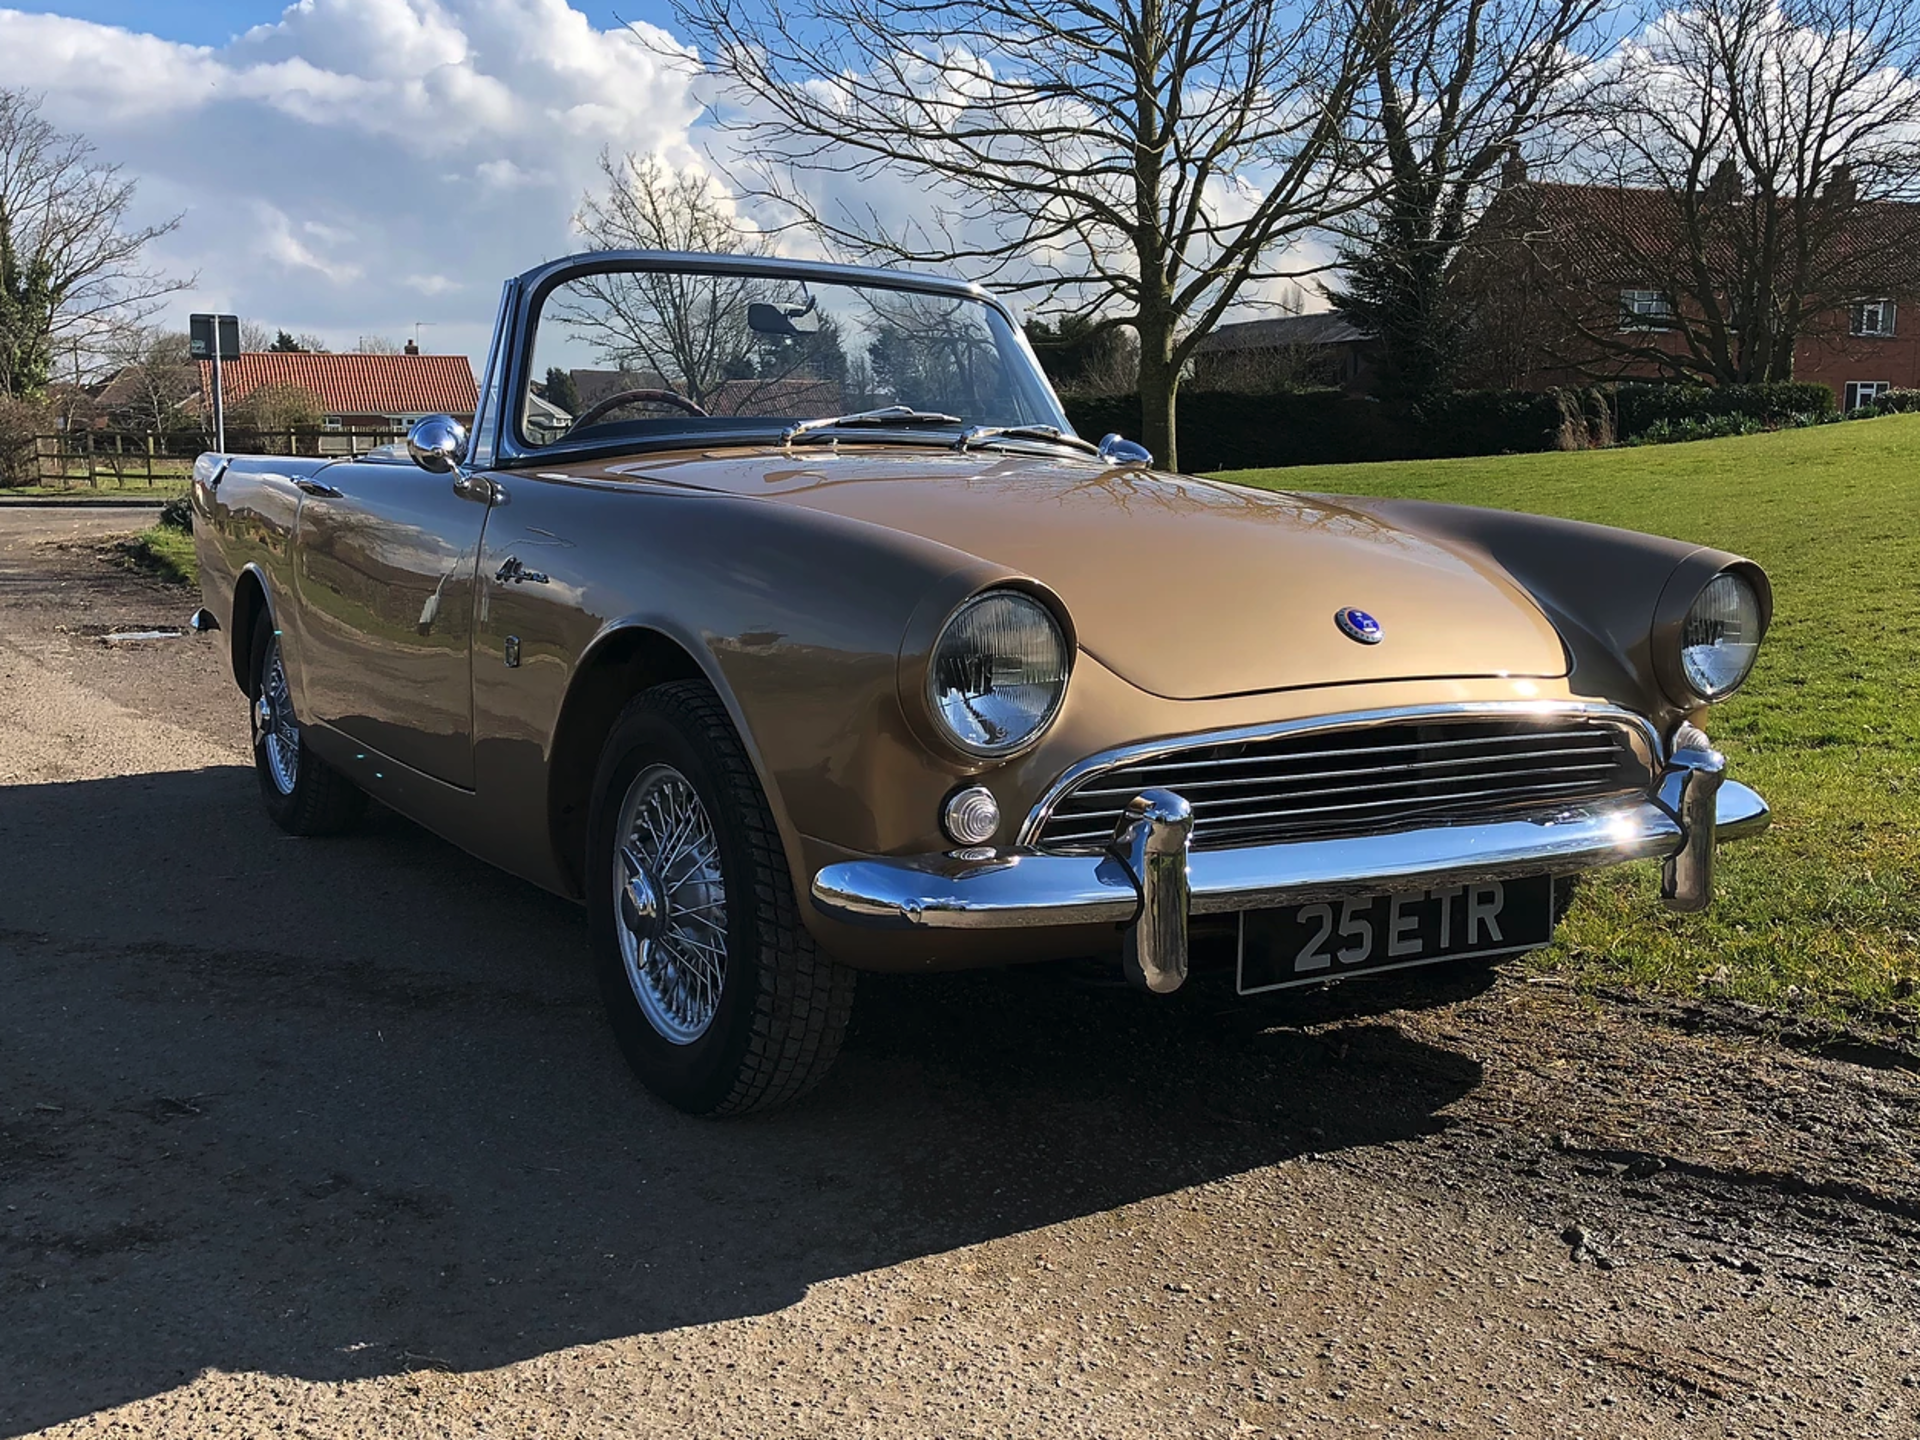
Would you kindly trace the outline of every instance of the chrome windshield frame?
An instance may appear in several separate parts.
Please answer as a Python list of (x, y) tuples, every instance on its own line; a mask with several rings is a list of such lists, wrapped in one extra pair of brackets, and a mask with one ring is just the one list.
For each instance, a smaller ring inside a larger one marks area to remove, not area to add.
[[(1075, 433), (1012, 308), (977, 284), (953, 278), (873, 267), (771, 257), (672, 251), (613, 250), (578, 254), (537, 266), (508, 282), (495, 343), (507, 357), (498, 394), (482, 392), (492, 452), (484, 462), (478, 462), (478, 441), (474, 452), (476, 462), (502, 468), (560, 464), (573, 460), (692, 447), (778, 445), (784, 425), (758, 430), (683, 431), (655, 440), (626, 438), (533, 446), (522, 444), (514, 418), (517, 400), (530, 384), (535, 333), (541, 308), (551, 290), (575, 278), (621, 270), (684, 274), (709, 273), (922, 293), (980, 302), (1001, 316), (1065, 434)], [(850, 429), (842, 443), (884, 443), (883, 433)], [(484, 428), (476, 416), (476, 435)]]

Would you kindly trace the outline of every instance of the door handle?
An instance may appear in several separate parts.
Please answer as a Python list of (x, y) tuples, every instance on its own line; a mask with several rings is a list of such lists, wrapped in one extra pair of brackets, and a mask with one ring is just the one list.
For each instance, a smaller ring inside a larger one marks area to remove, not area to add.
[(295, 487), (308, 494), (329, 498), (342, 498), (344, 492), (331, 486), (309, 478), (301, 478), (294, 481)]

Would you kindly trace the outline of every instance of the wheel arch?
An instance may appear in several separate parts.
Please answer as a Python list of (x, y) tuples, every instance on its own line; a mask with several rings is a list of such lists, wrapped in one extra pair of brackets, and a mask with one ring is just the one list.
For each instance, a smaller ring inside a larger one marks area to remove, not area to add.
[(554, 729), (547, 766), (547, 819), (554, 853), (575, 894), (580, 894), (593, 779), (608, 735), (624, 707), (643, 690), (675, 680), (699, 679), (718, 692), (758, 770), (760, 761), (715, 665), (703, 662), (686, 642), (655, 626), (637, 622), (620, 625), (597, 637), (574, 668)]
[(257, 565), (250, 564), (242, 570), (236, 582), (231, 610), (229, 647), (231, 668), (236, 683), (243, 691), (251, 693), (252, 635), (262, 612), (277, 622), (274, 606), (266, 582)]

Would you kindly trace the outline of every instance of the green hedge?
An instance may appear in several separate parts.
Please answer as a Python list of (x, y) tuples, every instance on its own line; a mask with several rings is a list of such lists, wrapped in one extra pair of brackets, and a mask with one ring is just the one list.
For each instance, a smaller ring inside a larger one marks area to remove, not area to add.
[[(1562, 420), (1562, 405), (1556, 394), (1509, 391), (1460, 392), (1403, 417), (1376, 401), (1331, 389), (1313, 389), (1261, 395), (1183, 389), (1177, 401), (1181, 468), (1190, 472), (1415, 458), (1437, 458), (1555, 448)], [(1133, 395), (1069, 399), (1063, 403), (1077, 432), (1094, 439), (1111, 432), (1138, 437), (1141, 428), (1138, 401)]]
[[(1305, 465), (1402, 458), (1408, 453), (1402, 430), (1376, 401), (1350, 396), (1336, 389), (1314, 389), (1262, 395), (1183, 389), (1178, 400), (1178, 433), (1181, 469), (1192, 472), (1285, 465)], [(1068, 399), (1063, 402), (1077, 433), (1095, 439), (1116, 432), (1136, 439), (1142, 432), (1138, 397), (1131, 395)]]
[(1714, 417), (1737, 416), (1757, 422), (1757, 428), (1777, 428), (1818, 420), (1837, 413), (1834, 393), (1828, 386), (1807, 382), (1783, 382), (1779, 383), (1709, 387), (1624, 382), (1612, 387), (1619, 413), (1620, 439), (1631, 440), (1663, 421), (1670, 427), (1698, 425)]
[[(1833, 392), (1822, 384), (1791, 382), (1714, 388), (1634, 383), (1549, 391), (1457, 391), (1399, 416), (1376, 401), (1327, 388), (1259, 395), (1185, 389), (1178, 401), (1181, 468), (1193, 472), (1395, 459), (1459, 457), (1684, 440), (1819, 423), (1838, 418)], [(1078, 433), (1096, 438), (1110, 432), (1139, 436), (1141, 419), (1135, 395), (1066, 399), (1066, 410)], [(1904, 391), (1880, 397), (1873, 414), (1920, 407), (1920, 392)]]

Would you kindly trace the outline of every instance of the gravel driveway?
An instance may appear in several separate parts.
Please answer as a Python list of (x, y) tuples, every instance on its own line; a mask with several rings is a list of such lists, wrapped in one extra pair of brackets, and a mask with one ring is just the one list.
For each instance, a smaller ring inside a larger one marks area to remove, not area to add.
[(0, 512), (0, 1218), (0, 1433), (221, 1435), (964, 1436), (1406, 1435), (1903, 1437), (1920, 1434), (1920, 1077), (1890, 1054), (1840, 1060), (1655, 1007), (1584, 999), (1518, 970), (1492, 984), (1440, 979), (1252, 1010), (1201, 989), (1160, 1001), (1047, 970), (867, 984), (843, 1063), (814, 1100), (768, 1118), (714, 1125), (677, 1116), (631, 1082), (598, 1015), (578, 912), (387, 814), (342, 841), (287, 839), (262, 817), (221, 636), (108, 645), (104, 630), (182, 621), (194, 599), (103, 563), (86, 538), (145, 518)]

